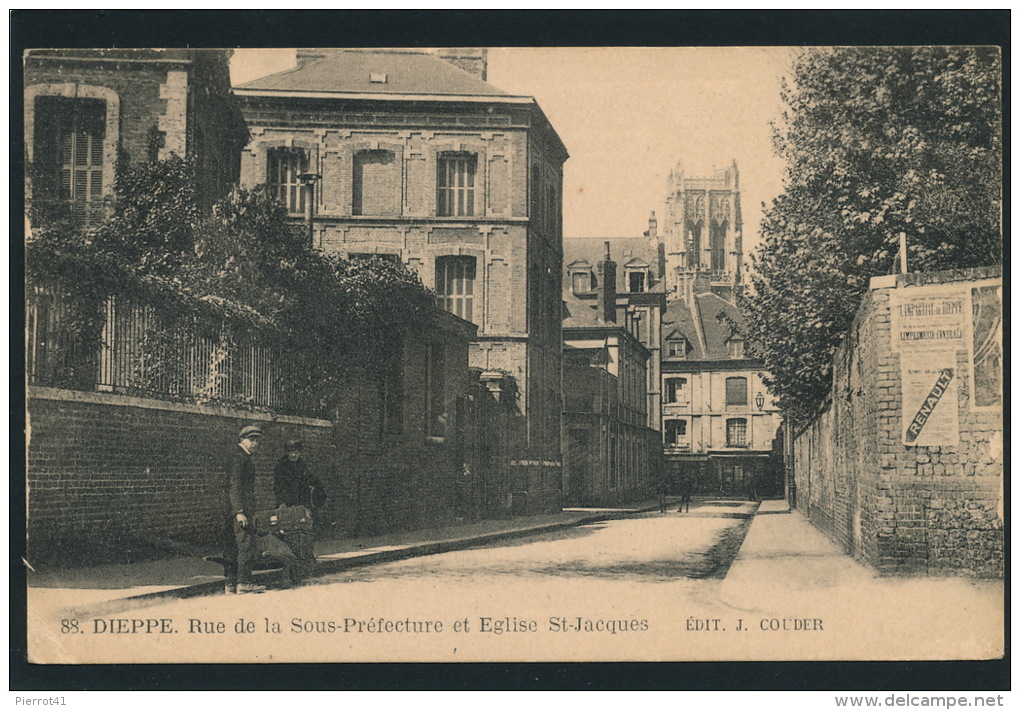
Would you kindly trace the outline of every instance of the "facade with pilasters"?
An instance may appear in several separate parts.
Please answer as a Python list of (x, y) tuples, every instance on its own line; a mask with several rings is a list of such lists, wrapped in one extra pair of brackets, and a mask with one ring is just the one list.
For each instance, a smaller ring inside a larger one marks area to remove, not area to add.
[[(270, 185), (298, 221), (311, 206), (313, 246), (347, 257), (394, 259), (415, 270), (445, 308), (479, 327), (470, 351), (470, 365), (484, 372), (510, 373), (519, 385), (517, 446), (511, 457), (513, 509), (531, 512), (558, 509), (560, 492), (560, 302), (562, 258), (562, 165), (568, 156), (565, 147), (533, 98), (510, 95), (485, 82), (485, 50), (373, 51), (297, 50), (298, 67), (234, 88), (252, 137), (241, 158), (241, 186)], [(314, 175), (313, 188), (303, 186)]]

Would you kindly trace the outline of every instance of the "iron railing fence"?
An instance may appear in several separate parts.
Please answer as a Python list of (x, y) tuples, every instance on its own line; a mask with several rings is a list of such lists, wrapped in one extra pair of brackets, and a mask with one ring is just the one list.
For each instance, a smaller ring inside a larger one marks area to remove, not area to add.
[[(294, 386), (308, 374), (299, 357), (271, 343), (253, 327), (229, 317), (206, 313), (172, 312), (142, 298), (112, 294), (91, 305), (76, 302), (54, 284), (34, 284), (26, 292), (26, 371), (29, 384), (90, 391), (102, 391), (174, 401), (230, 405), (319, 418), (324, 415), (322, 404), (306, 393), (309, 389)], [(96, 325), (92, 334), (82, 324), (94, 317)]]

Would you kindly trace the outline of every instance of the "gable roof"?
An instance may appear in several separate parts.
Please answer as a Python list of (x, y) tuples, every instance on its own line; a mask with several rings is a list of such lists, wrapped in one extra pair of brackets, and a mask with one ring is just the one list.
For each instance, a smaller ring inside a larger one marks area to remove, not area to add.
[[(434, 55), (413, 51), (379, 50), (370, 51), (348, 50), (295, 68), (248, 82), (234, 89), (240, 94), (251, 93), (297, 92), (319, 94), (376, 94), (450, 96), (498, 97), (512, 98), (506, 92)], [(384, 82), (372, 82), (373, 75), (386, 78)]]

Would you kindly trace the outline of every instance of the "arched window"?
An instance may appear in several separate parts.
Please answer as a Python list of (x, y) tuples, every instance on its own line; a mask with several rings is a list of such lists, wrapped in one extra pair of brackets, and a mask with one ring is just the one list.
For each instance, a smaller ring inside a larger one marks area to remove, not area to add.
[(728, 222), (724, 221), (719, 223), (713, 221), (711, 228), (711, 269), (714, 271), (725, 271), (725, 240)]
[(699, 222), (688, 222), (689, 241), (689, 245), (687, 257), (688, 266), (693, 267), (701, 266), (701, 252), (702, 246), (701, 235), (703, 223)]
[(95, 224), (102, 218), (103, 198), (107, 187), (104, 183), (104, 150), (106, 138), (106, 102), (100, 99), (41, 96), (37, 99), (35, 118), (36, 163), (37, 197), (69, 204), (75, 221), (82, 224)]

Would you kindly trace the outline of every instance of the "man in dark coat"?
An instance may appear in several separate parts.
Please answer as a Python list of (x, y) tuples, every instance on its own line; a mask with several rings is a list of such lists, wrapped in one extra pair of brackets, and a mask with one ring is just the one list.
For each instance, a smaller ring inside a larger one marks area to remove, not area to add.
[[(274, 489), (277, 505), (290, 507), (302, 506), (312, 513), (324, 503), (325, 496), (322, 484), (308, 469), (306, 462), (302, 459), (303, 441), (292, 440), (285, 443), (285, 454), (276, 465), (274, 473)], [(314, 542), (312, 532), (294, 532), (286, 535), (285, 540), (301, 563), (291, 566), (292, 580), (296, 582), (307, 576), (314, 562)]]
[(258, 447), (263, 432), (257, 426), (246, 426), (239, 432), (239, 442), (232, 452), (226, 466), (225, 487), (225, 501), (227, 509), (225, 517), (226, 548), (225, 552), (227, 581), (225, 589), (227, 593), (247, 593), (264, 591), (265, 587), (252, 583), (252, 567), (258, 554), (258, 544), (254, 524), (254, 515), (256, 511), (255, 490), (256, 469), (251, 455)]

